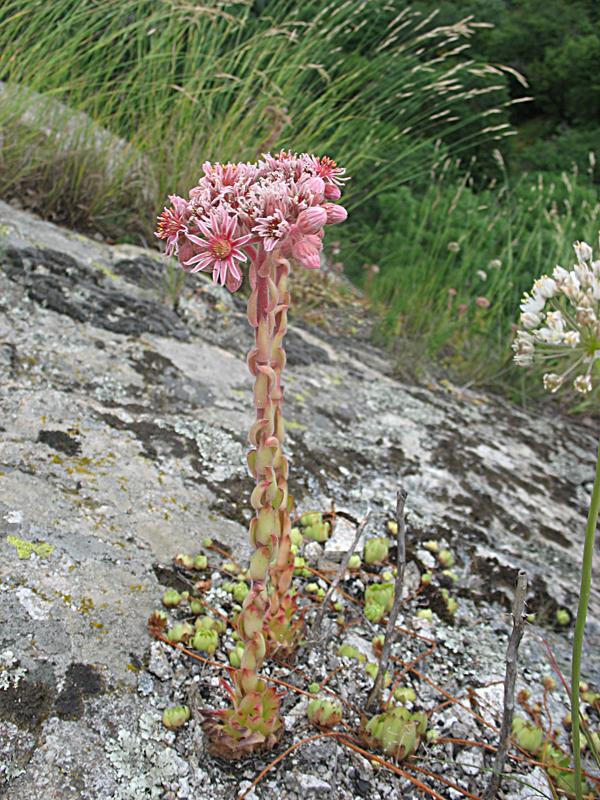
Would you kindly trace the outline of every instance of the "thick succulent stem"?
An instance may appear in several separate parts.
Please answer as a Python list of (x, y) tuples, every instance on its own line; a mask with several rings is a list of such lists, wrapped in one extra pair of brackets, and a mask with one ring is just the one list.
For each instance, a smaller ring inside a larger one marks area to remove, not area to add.
[[(286, 330), (289, 299), (287, 288), (288, 262), (260, 249), (249, 271), (252, 290), (248, 303), (248, 320), (255, 329), (256, 343), (248, 357), (249, 369), (255, 377), (254, 400), (257, 418), (248, 436), (253, 447), (248, 456), (248, 465), (257, 483), (250, 499), (256, 514), (250, 524), (250, 542), (254, 549), (250, 564), (251, 586), (238, 619), (238, 631), (245, 645), (241, 666), (236, 678), (237, 693), (242, 696), (256, 690), (258, 683), (257, 673), (263, 662), (267, 647), (264, 630), (265, 621), (276, 609), (278, 598), (290, 588), (294, 562), (290, 565), (290, 528), (287, 485), (288, 465), (282, 451), (284, 431), (281, 409), (283, 399), (281, 372), (286, 360), (282, 344)], [(270, 600), (266, 589), (270, 571), (274, 585), (274, 592)]]

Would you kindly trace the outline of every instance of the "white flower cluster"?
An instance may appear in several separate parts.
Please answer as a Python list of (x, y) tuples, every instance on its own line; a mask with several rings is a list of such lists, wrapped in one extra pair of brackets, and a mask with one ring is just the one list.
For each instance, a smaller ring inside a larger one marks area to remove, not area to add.
[(535, 281), (531, 293), (525, 293), (521, 303), (520, 328), (512, 345), (515, 352), (514, 361), (521, 366), (528, 366), (537, 361), (556, 362), (565, 357), (568, 361), (561, 372), (546, 372), (543, 377), (544, 388), (553, 393), (570, 381), (577, 392), (585, 394), (592, 390), (593, 367), (600, 356), (600, 260), (593, 261), (592, 247), (583, 242), (576, 242), (574, 246), (577, 262), (569, 271), (558, 265), (550, 276), (544, 275)]

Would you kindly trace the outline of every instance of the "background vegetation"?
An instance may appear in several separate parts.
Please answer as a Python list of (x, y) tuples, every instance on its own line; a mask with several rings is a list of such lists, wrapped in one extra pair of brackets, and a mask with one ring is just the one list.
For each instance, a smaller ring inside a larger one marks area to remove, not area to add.
[(510, 366), (510, 342), (519, 297), (535, 276), (569, 260), (571, 241), (585, 238), (595, 244), (600, 222), (595, 152), (600, 132), (600, 25), (598, 4), (592, 0), (419, 0), (411, 5), (400, 0), (304, 0), (205, 0), (56, 0), (45, 2), (7, 0), (0, 15), (0, 195), (84, 231), (100, 233), (110, 241), (152, 242), (153, 221), (169, 192), (184, 193), (196, 181), (203, 160), (249, 159), (280, 146), (331, 154), (353, 175), (346, 194), (352, 218), (340, 231), (340, 259), (350, 276), (365, 287), (381, 319), (375, 334), (396, 349), (401, 372), (445, 374), (459, 381), (498, 387), (522, 399), (535, 388)]

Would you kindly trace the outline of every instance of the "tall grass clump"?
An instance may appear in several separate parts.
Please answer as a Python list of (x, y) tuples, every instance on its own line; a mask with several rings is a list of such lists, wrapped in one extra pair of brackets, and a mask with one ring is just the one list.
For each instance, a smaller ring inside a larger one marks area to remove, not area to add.
[(510, 367), (509, 348), (515, 323), (514, 308), (535, 274), (570, 257), (570, 242), (579, 237), (596, 238), (600, 229), (600, 201), (591, 177), (582, 178), (576, 174), (525, 174), (512, 181), (504, 171), (502, 181), (475, 192), (469, 174), (459, 170), (455, 161), (448, 159), (420, 191), (405, 187), (383, 196), (370, 224), (365, 224), (355, 241), (342, 243), (342, 260), (346, 262), (350, 274), (362, 280), (379, 314), (378, 336), (396, 348), (404, 364), (434, 364), (455, 379), (491, 385), (503, 384), (517, 373)]
[[(504, 82), (500, 72), (468, 58), (468, 39), (479, 27), (470, 19), (437, 26), (435, 18), (384, 0), (293, 3), (288, 0), (189, 3), (182, 0), (99, 0), (91, 4), (69, 0), (35, 3), (7, 0), (0, 11), (0, 77), (6, 88), (0, 95), (0, 195), (17, 197), (47, 215), (118, 238), (126, 232), (148, 238), (152, 219), (168, 190), (180, 192), (196, 181), (203, 161), (252, 159), (264, 151), (285, 147), (327, 153), (344, 162), (356, 179), (347, 199), (351, 208), (364, 207), (374, 195), (425, 173), (444, 148), (433, 147), (439, 139), (454, 151), (511, 133), (505, 112), (507, 103)], [(57, 102), (76, 112), (66, 120), (66, 110), (56, 113)], [(107, 131), (121, 140), (116, 148)]]

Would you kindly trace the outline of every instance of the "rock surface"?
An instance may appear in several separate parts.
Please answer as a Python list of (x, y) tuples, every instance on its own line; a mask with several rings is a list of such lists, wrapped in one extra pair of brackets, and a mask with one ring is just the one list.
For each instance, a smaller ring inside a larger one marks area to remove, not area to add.
[[(107, 247), (0, 203), (0, 656), (0, 797), (54, 800), (165, 797), (170, 784), (177, 781), (177, 797), (197, 796), (207, 778), (203, 765), (182, 759), (145, 698), (157, 683), (178, 679), (150, 646), (145, 621), (162, 594), (156, 562), (169, 562), (177, 551), (195, 552), (207, 534), (245, 558), (250, 483), (245, 470), (246, 433), (251, 422), (251, 383), (244, 359), (251, 340), (242, 301), (201, 278), (188, 283), (176, 313), (161, 301), (165, 260), (135, 247)], [(409, 555), (425, 540), (444, 537), (457, 555), (458, 593), (476, 608), (508, 607), (517, 567), (528, 570), (531, 587), (529, 603), (562, 665), (567, 663), (571, 631), (553, 629), (556, 609), (574, 610), (585, 519), (593, 475), (597, 432), (559, 416), (525, 413), (497, 399), (448, 387), (407, 386), (394, 380), (386, 355), (356, 337), (326, 335), (295, 322), (292, 315), (287, 351), (286, 407), (292, 490), (300, 509), (329, 509), (331, 501), (356, 517), (373, 508), (372, 532), (382, 533), (392, 515), (397, 484), (406, 487)], [(597, 584), (592, 594), (585, 669), (596, 683), (600, 675), (600, 596)], [(295, 770), (288, 779), (289, 796), (327, 796), (328, 778)], [(530, 670), (547, 671), (543, 649), (533, 634), (524, 651)], [(464, 637), (476, 642), (476, 629)]]

